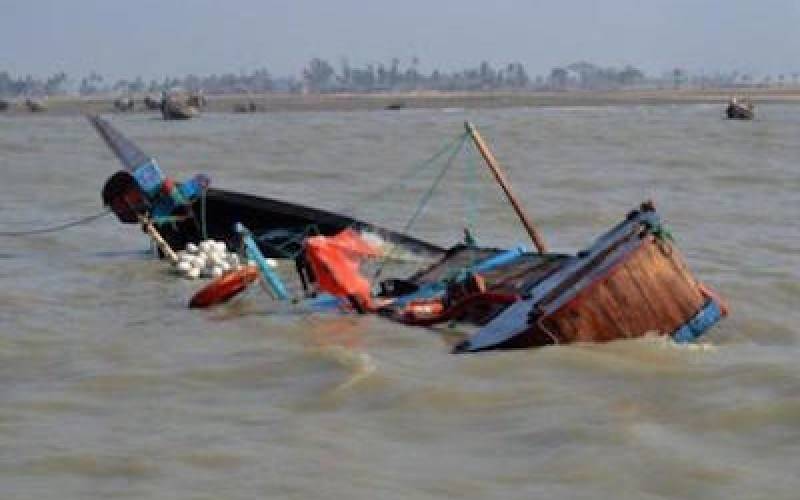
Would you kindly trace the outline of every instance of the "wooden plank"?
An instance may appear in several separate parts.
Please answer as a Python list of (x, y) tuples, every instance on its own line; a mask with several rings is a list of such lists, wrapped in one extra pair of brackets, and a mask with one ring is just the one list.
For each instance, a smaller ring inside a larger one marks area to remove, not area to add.
[[(673, 246), (663, 247), (664, 243), (654, 242), (651, 246), (652, 258), (659, 272), (658, 279), (663, 283), (663, 287), (670, 292), (670, 297), (675, 306), (680, 312), (680, 316), (685, 320), (695, 314), (703, 304), (704, 299), (697, 286), (696, 281), (689, 272), (678, 251)], [(661, 248), (669, 248), (669, 253), (664, 253)]]
[(704, 299), (696, 287), (696, 282), (676, 249), (670, 246), (666, 254), (655, 240), (648, 238), (641, 246), (627, 255), (625, 260), (609, 269), (609, 273), (589, 285), (561, 308), (549, 317), (546, 322), (559, 336), (563, 342), (586, 341), (602, 342), (621, 338), (638, 337), (652, 331), (662, 334), (669, 334), (690, 319), (702, 305)]
[(669, 277), (662, 272), (660, 263), (652, 252), (652, 244), (647, 244), (645, 258), (633, 260), (629, 263), (630, 269), (635, 274), (634, 281), (638, 284), (640, 292), (645, 295), (653, 306), (654, 314), (654, 325), (660, 333), (668, 333), (667, 329), (683, 320), (684, 315), (676, 305), (673, 295), (680, 292), (673, 289)]

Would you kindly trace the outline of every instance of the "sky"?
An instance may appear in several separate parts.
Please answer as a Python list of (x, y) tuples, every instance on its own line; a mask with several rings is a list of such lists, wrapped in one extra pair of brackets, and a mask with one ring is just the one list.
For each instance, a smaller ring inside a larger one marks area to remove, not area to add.
[(311, 58), (320, 57), (338, 67), (343, 57), (356, 67), (399, 59), (405, 67), (417, 56), (422, 71), (472, 68), (485, 60), (496, 66), (518, 61), (524, 64), (530, 75), (548, 74), (551, 68), (585, 60), (603, 66), (634, 65), (655, 76), (678, 66), (696, 73), (738, 70), (758, 74), (800, 73), (800, 0), (490, 0), (481, 2), (469, 0), (173, 0), (0, 0), (0, 71), (44, 77), (61, 70), (78, 77), (95, 70), (109, 78), (131, 78), (140, 75), (147, 79), (199, 74), (249, 71), (265, 67), (275, 76), (298, 76)]

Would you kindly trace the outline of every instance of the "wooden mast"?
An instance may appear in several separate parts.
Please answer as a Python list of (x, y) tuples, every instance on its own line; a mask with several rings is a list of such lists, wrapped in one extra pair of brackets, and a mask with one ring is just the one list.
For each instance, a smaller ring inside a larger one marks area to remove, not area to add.
[(503, 171), (495, 158), (474, 126), (469, 122), (465, 122), (465, 127), (488, 166), (497, 181), (505, 194), (532, 240), (539, 253), (545, 253), (548, 251), (545, 242), (536, 228), (529, 219), (512, 191)]

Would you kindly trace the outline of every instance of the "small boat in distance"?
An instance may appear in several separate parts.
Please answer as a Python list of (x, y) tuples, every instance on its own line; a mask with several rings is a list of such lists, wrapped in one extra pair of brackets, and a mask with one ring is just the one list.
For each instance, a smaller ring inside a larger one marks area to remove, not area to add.
[(162, 99), (154, 97), (150, 95), (144, 97), (143, 101), (146, 109), (154, 111), (155, 110), (162, 110)]
[(115, 109), (122, 112), (133, 111), (134, 107), (134, 102), (133, 98), (128, 96), (124, 97), (120, 97), (114, 100), (113, 104)]
[(734, 96), (730, 98), (726, 111), (726, 115), (728, 119), (751, 120), (754, 118), (754, 106), (751, 100), (741, 100)]
[(25, 101), (25, 105), (30, 112), (42, 112), (46, 110), (46, 106), (42, 100), (31, 98), (27, 98)]
[(200, 91), (196, 91), (190, 93), (186, 101), (187, 105), (199, 109), (204, 108), (207, 104), (207, 99), (204, 93)]
[(8, 110), (10, 106), (10, 104), (8, 101), (1, 99), (0, 100), (0, 112)]
[(238, 103), (234, 105), (233, 110), (236, 113), (249, 113), (257, 111), (257, 106), (254, 101), (251, 100), (246, 103)]
[(187, 120), (199, 115), (199, 109), (190, 105), (179, 96), (176, 96), (166, 96), (162, 102), (161, 108), (163, 120)]
[(204, 106), (206, 101), (204, 95), (197, 93), (188, 93), (184, 88), (176, 87), (168, 91), (162, 92), (159, 106), (164, 120), (187, 120), (200, 115), (200, 106)]

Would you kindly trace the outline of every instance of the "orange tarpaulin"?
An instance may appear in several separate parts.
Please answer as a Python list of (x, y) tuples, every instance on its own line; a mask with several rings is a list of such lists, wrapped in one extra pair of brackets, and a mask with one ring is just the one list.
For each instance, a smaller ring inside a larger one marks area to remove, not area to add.
[(371, 286), (369, 281), (360, 274), (360, 264), (363, 259), (370, 257), (374, 258), (381, 255), (380, 249), (366, 241), (356, 232), (351, 229), (346, 229), (333, 237), (317, 236), (308, 238), (305, 243), (306, 255), (307, 260), (316, 278), (319, 289), (335, 296), (357, 301), (359, 306), (368, 309), (371, 303)]

